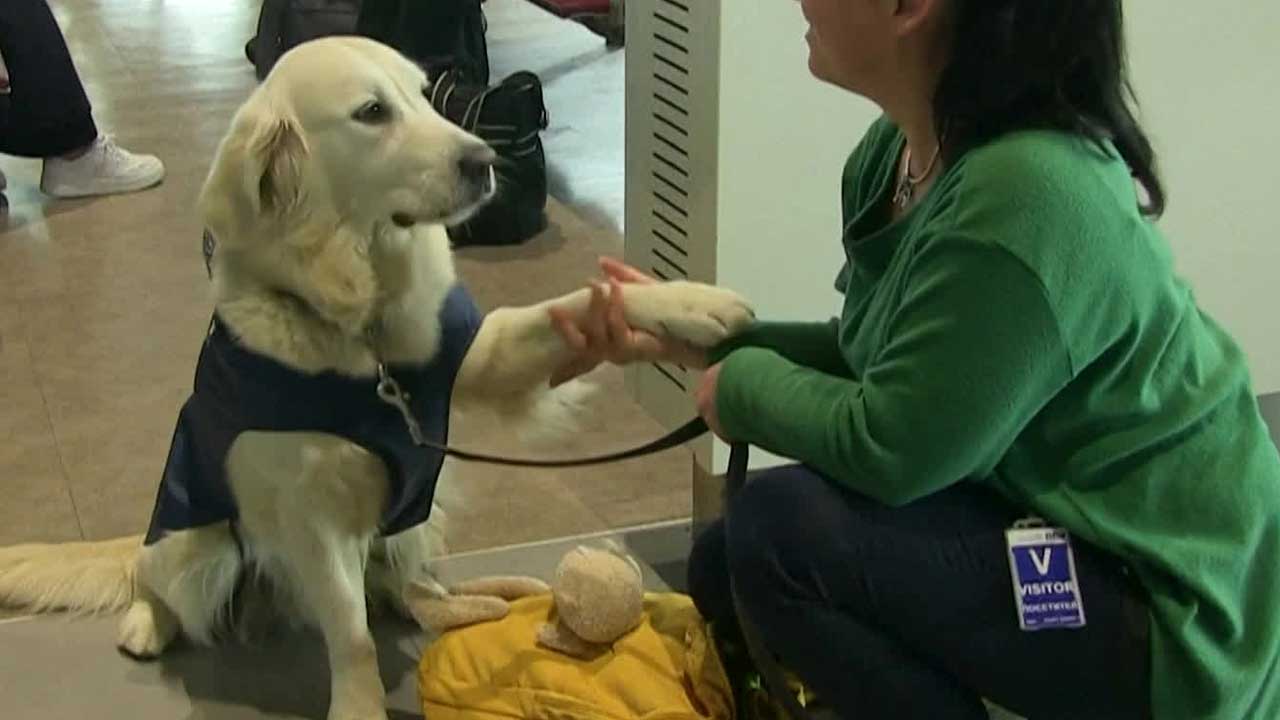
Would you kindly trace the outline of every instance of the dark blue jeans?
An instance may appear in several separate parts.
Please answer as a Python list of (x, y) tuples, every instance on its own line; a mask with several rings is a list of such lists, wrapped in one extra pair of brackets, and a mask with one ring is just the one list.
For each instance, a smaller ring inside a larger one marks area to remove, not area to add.
[(1072, 538), (1087, 624), (1083, 629), (1022, 632), (1019, 627), (1003, 532), (1025, 514), (985, 488), (963, 484), (902, 508), (891, 508), (839, 488), (806, 467), (790, 466), (757, 473), (729, 503), (730, 522), (714, 525), (698, 539), (690, 563), (690, 590), (699, 609), (726, 637), (736, 634), (736, 619), (728, 586), (731, 572), (745, 610), (783, 665), (796, 674), (842, 718), (985, 720), (984, 697), (1031, 719), (1136, 719), (1150, 717), (1149, 614), (1142, 589), (1116, 558)]

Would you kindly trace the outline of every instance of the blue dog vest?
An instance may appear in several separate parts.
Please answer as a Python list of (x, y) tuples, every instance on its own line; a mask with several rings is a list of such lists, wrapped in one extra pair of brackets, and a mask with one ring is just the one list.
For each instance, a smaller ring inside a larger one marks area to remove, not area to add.
[[(376, 378), (360, 379), (334, 373), (306, 374), (243, 347), (216, 316), (198, 358), (193, 392), (180, 411), (145, 543), (150, 546), (169, 532), (238, 519), (238, 513), (225, 471), (226, 458), (234, 440), (245, 431), (318, 432), (339, 436), (380, 457), (387, 467), (391, 491), (378, 528), (383, 535), (397, 534), (427, 520), (444, 457), (441, 452), (415, 445), (399, 411), (378, 398)], [(450, 402), (454, 381), (483, 318), (468, 291), (457, 285), (448, 295), (441, 312), (441, 340), (436, 356), (422, 366), (389, 366), (391, 374), (409, 396), (412, 409), (426, 439), (442, 444), (447, 442)]]

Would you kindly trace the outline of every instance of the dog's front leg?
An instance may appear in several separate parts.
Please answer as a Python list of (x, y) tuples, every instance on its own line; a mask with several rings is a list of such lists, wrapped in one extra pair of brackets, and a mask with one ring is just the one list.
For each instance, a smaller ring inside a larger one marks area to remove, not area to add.
[(386, 720), (385, 693), (379, 672), (374, 641), (368, 625), (364, 571), (379, 518), (387, 498), (386, 467), (378, 457), (338, 437), (313, 433), (250, 432), (239, 435), (227, 456), (227, 474), (240, 511), (241, 535), (261, 569), (285, 582), (288, 592), (283, 595), (297, 604), (307, 620), (320, 629), (326, 645), (331, 676), (330, 720)]
[(321, 630), (327, 647), (331, 676), (331, 695), (328, 720), (386, 720), (385, 690), (380, 677), (375, 644), (368, 625), (365, 592), (364, 568), (368, 544), (328, 526), (311, 523), (302, 518), (302, 526), (293, 528), (285, 544), (286, 558), (296, 576), (298, 595)]
[[(578, 316), (586, 315), (590, 305), (590, 291), (585, 289), (537, 305), (518, 308), (500, 308), (487, 315), (463, 363), (455, 387), (459, 394), (491, 398), (529, 391), (545, 386), (552, 374), (570, 360), (573, 352), (553, 327), (548, 310), (553, 306), (563, 308)], [(755, 317), (745, 299), (730, 291), (702, 284), (679, 281), (648, 284), (627, 284), (624, 289), (623, 309), (627, 322), (634, 327), (682, 341), (696, 347), (711, 347), (742, 329)]]

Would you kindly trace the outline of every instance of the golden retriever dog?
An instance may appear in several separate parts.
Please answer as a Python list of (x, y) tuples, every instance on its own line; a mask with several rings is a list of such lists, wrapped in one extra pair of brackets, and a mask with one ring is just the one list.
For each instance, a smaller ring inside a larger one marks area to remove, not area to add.
[[(404, 403), (424, 437), (442, 443), (448, 413), (475, 408), (537, 426), (572, 410), (573, 385), (552, 389), (548, 378), (573, 355), (551, 325), (550, 306), (585, 314), (591, 295), (585, 290), (532, 306), (478, 313), (456, 279), (446, 225), (466, 218), (494, 193), (494, 154), (488, 146), (439, 117), (423, 95), (429, 81), (418, 67), (384, 45), (358, 38), (328, 38), (289, 51), (237, 112), (213, 162), (198, 203), (205, 223), (219, 242), (213, 265), (216, 318), (202, 348), (193, 396), (182, 410), (147, 538), (0, 549), (0, 604), (39, 611), (122, 612), (119, 649), (138, 658), (157, 657), (181, 633), (197, 643), (209, 643), (244, 620), (244, 602), (231, 603), (239, 585), (269, 584), (274, 610), (318, 627), (326, 643), (331, 669), (331, 720), (385, 720), (385, 696), (367, 619), (367, 601), (380, 600), (411, 616), (414, 598), (439, 592), (428, 565), (442, 550), (443, 527), (436, 484), (447, 487), (440, 454), (412, 447), (408, 419), (387, 400)], [(751, 321), (750, 306), (731, 292), (693, 282), (628, 286), (624, 309), (631, 325), (705, 348), (721, 341)]]

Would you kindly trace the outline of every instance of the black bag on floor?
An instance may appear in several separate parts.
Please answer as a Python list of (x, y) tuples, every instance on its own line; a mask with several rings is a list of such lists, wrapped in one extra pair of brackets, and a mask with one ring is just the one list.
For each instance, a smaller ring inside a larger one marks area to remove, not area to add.
[(490, 72), (485, 33), (487, 27), (480, 0), (365, 0), (356, 32), (393, 47), (422, 66), (432, 78), (449, 70), (457, 70), (466, 82), (487, 86), (490, 78)]
[(547, 126), (548, 119), (539, 78), (531, 72), (517, 72), (493, 87), (463, 81), (457, 71), (448, 71), (433, 82), (430, 100), (438, 112), (457, 125), (485, 140), (498, 154), (496, 169), (496, 194), (492, 201), (468, 222), (448, 230), (454, 246), (520, 244), (546, 228), (545, 208), (547, 196), (546, 162), (540, 134)]
[(255, 37), (246, 44), (245, 54), (254, 65), (258, 79), (263, 79), (285, 51), (303, 42), (331, 35), (350, 35), (356, 33), (363, 0), (264, 0)]
[(245, 45), (246, 56), (254, 64), (258, 79), (264, 78), (283, 53), (303, 42), (325, 36), (358, 34), (374, 39), (395, 48), (421, 65), (432, 77), (450, 69), (458, 69), (469, 82), (488, 84), (489, 76), (485, 19), (480, 5), (483, 0), (264, 0), (255, 37)]

